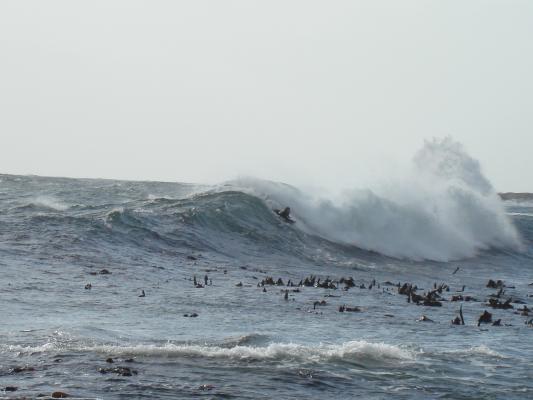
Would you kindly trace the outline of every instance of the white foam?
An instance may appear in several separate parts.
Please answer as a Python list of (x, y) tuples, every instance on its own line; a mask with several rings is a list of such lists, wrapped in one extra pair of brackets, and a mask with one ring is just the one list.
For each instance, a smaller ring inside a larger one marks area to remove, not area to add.
[(39, 196), (32, 201), (33, 204), (38, 206), (47, 208), (52, 209), (58, 211), (64, 211), (68, 209), (69, 207), (68, 205), (55, 198), (51, 196)]
[(462, 349), (449, 351), (449, 353), (465, 355), (466, 356), (474, 356), (478, 355), (491, 357), (504, 359), (509, 358), (500, 353), (491, 349), (485, 345), (479, 345), (481, 346), (476, 346), (465, 349)]
[(338, 345), (330, 344), (307, 345), (288, 343), (274, 343), (263, 347), (237, 345), (229, 348), (217, 346), (174, 344), (170, 343), (163, 345), (140, 344), (131, 346), (108, 345), (81, 346), (73, 344), (67, 344), (50, 343), (35, 347), (9, 346), (3, 349), (10, 352), (25, 353), (65, 351), (95, 352), (117, 356), (122, 355), (153, 356), (179, 357), (184, 356), (239, 360), (254, 360), (311, 362), (346, 361), (369, 360), (384, 361), (389, 360), (406, 361), (415, 359), (413, 353), (400, 347), (383, 343), (372, 343), (365, 341), (350, 341)]
[(234, 185), (261, 197), (272, 207), (291, 206), (293, 217), (299, 222), (294, 226), (333, 241), (353, 245), (394, 257), (419, 260), (424, 259), (447, 261), (475, 256), (481, 250), (492, 248), (509, 248), (520, 250), (522, 246), (518, 233), (505, 211), (502, 201), (482, 173), (479, 163), (468, 155), (461, 145), (449, 138), (427, 142), (415, 156), (408, 172), (391, 174), (386, 184), (378, 185), (372, 190), (350, 190), (335, 198), (326, 198), (303, 192), (287, 185), (247, 178), (234, 181)]
[(529, 217), (533, 217), (533, 213), (529, 213), (513, 212), (508, 212), (507, 214), (511, 216), (518, 216)]

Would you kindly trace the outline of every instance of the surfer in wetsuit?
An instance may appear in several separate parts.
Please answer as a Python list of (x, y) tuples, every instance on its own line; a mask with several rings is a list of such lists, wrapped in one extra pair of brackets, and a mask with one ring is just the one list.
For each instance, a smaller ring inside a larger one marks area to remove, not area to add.
[(278, 212), (278, 215), (287, 220), (290, 220), (290, 207), (286, 207), (286, 208)]
[(276, 209), (272, 210), (279, 216), (285, 220), (285, 222), (290, 223), (294, 223), (295, 221), (291, 218), (290, 214), (291, 210), (290, 207), (286, 207), (282, 210)]

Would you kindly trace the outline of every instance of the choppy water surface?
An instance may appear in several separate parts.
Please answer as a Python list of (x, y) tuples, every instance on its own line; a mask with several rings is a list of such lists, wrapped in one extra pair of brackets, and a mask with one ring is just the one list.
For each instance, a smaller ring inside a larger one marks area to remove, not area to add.
[[(109, 399), (172, 398), (304, 399), (375, 398), (531, 398), (533, 394), (533, 328), (526, 323), (532, 318), (518, 312), (533, 294), (533, 206), (516, 202), (500, 208), (478, 200), (475, 218), (493, 218), (499, 222), (486, 222), (483, 233), (475, 230), (482, 222), (473, 219), (446, 229), (410, 207), (365, 195), (350, 207), (303, 204), (298, 190), (268, 182), (252, 188), (236, 184), (212, 187), (177, 184), (62, 179), (0, 175), (0, 312), (0, 387), (15, 386), (19, 390), (0, 394), (9, 397), (35, 396), (61, 390), (73, 396)], [(450, 289), (443, 292), (441, 308), (407, 303), (407, 297), (398, 293), (397, 282), (418, 284), (420, 294), (444, 282)], [(504, 281), (502, 300), (512, 298), (513, 309), (492, 309), (486, 305), (488, 297), (499, 290), (485, 287), (489, 279)], [(369, 235), (339, 240), (349, 218), (355, 224), (367, 224)], [(297, 286), (300, 281), (309, 276), (332, 279), (337, 289)], [(270, 208), (291, 204), (297, 224), (283, 223)], [(476, 325), (482, 311), (489, 310), (503, 326)], [(384, 210), (403, 217), (390, 226), (377, 224)], [(417, 238), (417, 231), (431, 236), (432, 243), (401, 245)], [(462, 303), (466, 325), (451, 325)], [(460, 218), (450, 210), (459, 209), (458, 203), (438, 208), (451, 218)], [(283, 279), (283, 285), (257, 285), (269, 276)], [(356, 286), (346, 291), (339, 280), (353, 276)], [(477, 301), (450, 301), (453, 295), (473, 296)], [(377, 243), (379, 231), (389, 231), (388, 243)], [(359, 307), (361, 312), (338, 312), (340, 306)], [(453, 193), (465, 204), (474, 200)], [(320, 212), (329, 221), (319, 227)], [(434, 322), (418, 321), (423, 314)], [(206, 287), (194, 287), (193, 278)], [(377, 209), (373, 218), (362, 218)]]

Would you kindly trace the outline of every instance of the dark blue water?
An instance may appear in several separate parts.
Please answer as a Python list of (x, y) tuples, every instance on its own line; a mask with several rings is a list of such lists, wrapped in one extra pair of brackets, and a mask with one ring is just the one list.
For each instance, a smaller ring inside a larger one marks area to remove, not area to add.
[[(34, 397), (60, 390), (73, 396), (108, 399), (152, 398), (321, 399), (375, 398), (524, 399), (533, 397), (533, 327), (527, 323), (533, 316), (520, 315), (523, 301), (529, 308), (533, 291), (533, 203), (508, 203), (502, 215), (485, 211), (453, 232), (407, 206), (366, 195), (365, 200), (343, 208), (322, 203), (314, 208), (301, 202), (302, 193), (291, 187), (269, 183), (272, 191), (234, 185), (212, 187), (169, 183), (86, 180), (0, 175), (0, 388), (16, 386), (18, 391), (1, 393), (7, 397)], [(407, 297), (398, 293), (397, 282), (418, 284), (420, 294), (444, 282), (450, 287), (441, 293), (442, 307), (408, 304)], [(504, 281), (502, 300), (511, 298), (513, 309), (493, 309), (485, 303), (498, 290), (485, 287), (489, 279)], [(332, 280), (337, 289), (297, 286), (309, 275)], [(348, 229), (346, 220), (369, 227), (352, 240), (335, 240)], [(296, 224), (286, 224), (270, 208), (292, 204)], [(488, 310), (503, 326), (476, 325), (482, 311)], [(448, 208), (461, 211), (481, 209), (454, 192), (461, 201)], [(385, 226), (377, 217), (392, 210), (404, 219)], [(269, 276), (283, 279), (283, 286), (259, 284)], [(462, 304), (465, 326), (451, 325)], [(340, 278), (354, 277), (355, 287), (345, 290)], [(458, 294), (472, 296), (478, 301), (449, 301)], [(338, 312), (341, 305), (360, 308), (360, 312)], [(119, 366), (131, 369), (131, 376), (121, 376)], [(325, 227), (316, 226), (321, 216), (329, 219)], [(388, 240), (375, 241), (381, 228)], [(418, 321), (423, 314), (434, 322)], [(194, 276), (203, 287), (194, 287)], [(102, 369), (118, 368), (102, 374)]]

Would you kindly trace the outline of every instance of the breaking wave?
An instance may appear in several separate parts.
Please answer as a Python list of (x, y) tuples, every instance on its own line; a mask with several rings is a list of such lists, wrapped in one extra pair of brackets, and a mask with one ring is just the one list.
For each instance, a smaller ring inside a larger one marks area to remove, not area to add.
[[(517, 251), (522, 249), (521, 240), (501, 200), (482, 171), (478, 162), (468, 155), (460, 144), (448, 138), (427, 142), (414, 157), (408, 171), (390, 176), (387, 184), (377, 184), (371, 189), (353, 189), (333, 197), (304, 191), (290, 185), (257, 179), (245, 178), (214, 186), (140, 182), (126, 183), (92, 181), (76, 183), (83, 186), (75, 193), (77, 199), (64, 201), (64, 181), (57, 181), (58, 195), (35, 196), (29, 206), (26, 195), (21, 196), (19, 208), (12, 209), (14, 219), (20, 221), (21, 214), (28, 217), (27, 225), (21, 225), (20, 238), (30, 229), (62, 248), (65, 244), (64, 235), (70, 235), (81, 253), (94, 249), (114, 254), (127, 248), (131, 254), (142, 251), (170, 254), (186, 254), (192, 251), (213, 252), (246, 262), (272, 256), (288, 261), (286, 257), (320, 263), (353, 260), (360, 256), (379, 257), (376, 253), (390, 257), (418, 260), (448, 261), (473, 257), (485, 250), (494, 249)], [(296, 224), (286, 224), (271, 209), (290, 206)], [(40, 181), (53, 178), (23, 178), (40, 190)]]
[(506, 213), (502, 201), (482, 172), (479, 163), (467, 154), (461, 144), (448, 139), (429, 141), (415, 156), (408, 172), (374, 190), (349, 190), (333, 200), (305, 192), (283, 184), (246, 178), (230, 183), (247, 192), (262, 197), (271, 207), (290, 205), (299, 223), (295, 225), (309, 233), (316, 234), (329, 240), (378, 252), (388, 256), (418, 260), (426, 259), (444, 261), (473, 257), (483, 250), (494, 248), (521, 250), (521, 241), (515, 228)]
[(392, 360), (406, 361), (413, 360), (416, 354), (400, 347), (383, 343), (372, 343), (365, 341), (350, 341), (338, 345), (330, 344), (307, 345), (288, 343), (273, 343), (266, 346), (256, 346), (238, 345), (231, 347), (169, 343), (162, 345), (148, 344), (127, 346), (107, 345), (82, 346), (74, 344), (66, 344), (50, 343), (36, 347), (8, 346), (5, 350), (22, 354), (27, 353), (65, 351), (94, 352), (116, 356), (155, 356), (178, 357), (199, 357), (234, 360), (239, 361), (291, 361), (303, 363), (341, 362), (383, 361)]

